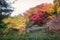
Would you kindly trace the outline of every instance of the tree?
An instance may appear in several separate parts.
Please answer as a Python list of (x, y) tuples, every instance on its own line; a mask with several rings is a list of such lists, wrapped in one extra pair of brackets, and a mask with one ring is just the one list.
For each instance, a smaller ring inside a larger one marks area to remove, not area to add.
[(0, 29), (3, 28), (4, 28), (4, 22), (3, 24), (2, 20), (10, 15), (13, 10), (14, 9), (11, 9), (10, 5), (4, 0), (0, 0)]
[(54, 0), (54, 3), (55, 7), (60, 7), (60, 0)]

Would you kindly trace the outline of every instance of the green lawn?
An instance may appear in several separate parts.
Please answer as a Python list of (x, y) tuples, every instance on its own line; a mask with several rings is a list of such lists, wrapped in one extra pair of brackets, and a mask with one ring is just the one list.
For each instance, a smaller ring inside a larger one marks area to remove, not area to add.
[(5, 36), (7, 35), (3, 36), (0, 36), (0, 40), (60, 40), (60, 34), (54, 34), (52, 35), (47, 33), (39, 32), (34, 32), (32, 33), (28, 33), (24, 35), (11, 35)]

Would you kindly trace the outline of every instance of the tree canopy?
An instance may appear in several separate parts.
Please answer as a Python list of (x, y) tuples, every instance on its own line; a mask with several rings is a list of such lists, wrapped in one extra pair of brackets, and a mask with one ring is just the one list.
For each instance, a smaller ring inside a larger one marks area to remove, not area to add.
[(12, 11), (13, 13), (13, 10), (10, 4), (7, 3), (6, 0), (0, 0), (0, 27), (1, 29), (4, 23), (3, 24), (2, 20), (7, 17), (11, 14)]

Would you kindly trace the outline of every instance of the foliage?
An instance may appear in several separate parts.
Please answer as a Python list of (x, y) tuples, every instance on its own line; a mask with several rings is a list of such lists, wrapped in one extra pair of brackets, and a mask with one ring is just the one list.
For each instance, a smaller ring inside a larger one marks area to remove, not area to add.
[(4, 0), (0, 0), (0, 21), (6, 17), (7, 17), (12, 13), (9, 13), (13, 11), (13, 10), (8, 8), (11, 8), (9, 7), (10, 5)]
[[(58, 16), (60, 15), (60, 0), (54, 0), (54, 3), (52, 4), (51, 3), (48, 4), (48, 3), (42, 3), (43, 4), (37, 5), (36, 7), (31, 8), (24, 13), (24, 17), (29, 18), (29, 22), (30, 22), (30, 24), (34, 25), (33, 24), (37, 24), (41, 26), (42, 25), (43, 26), (44, 23), (46, 26), (51, 23), (51, 25), (49, 25), (50, 28), (52, 26), (53, 28), (56, 28), (56, 27), (59, 28), (59, 27), (56, 26), (54, 27), (52, 24), (54, 24), (54, 21), (57, 20), (58, 22), (60, 22), (58, 21), (59, 19), (55, 19), (55, 18), (59, 18), (57, 17)], [(49, 21), (52, 21), (52, 22), (49, 22)], [(53, 20), (54, 18), (55, 20)], [(56, 23), (59, 24), (59, 23)], [(52, 20), (53, 20), (53, 21)], [(52, 23), (53, 22), (53, 23)], [(47, 24), (47, 25), (46, 24)], [(53, 29), (52, 30), (53, 30)], [(57, 30), (58, 30), (58, 29)]]
[(3, 21), (6, 25), (7, 23), (7, 28), (9, 29), (13, 28), (11, 29), (15, 29), (19, 31), (24, 32), (27, 25), (26, 24), (27, 19), (22, 16), (15, 16), (13, 17), (9, 17), (4, 19)]
[(6, 24), (3, 23), (5, 22), (2, 22), (3, 19), (8, 17), (11, 13), (13, 10), (14, 9), (10, 9), (10, 5), (4, 0), (0, 0), (0, 33), (3, 34), (3, 32), (6, 28)]
[(52, 31), (56, 33), (60, 33), (60, 15), (58, 16), (57, 17), (53, 19), (49, 22), (46, 23), (47, 25), (50, 29)]
[[(60, 17), (58, 17), (60, 15), (60, 1), (59, 0), (55, 0), (55, 2), (53, 4), (50, 3), (49, 5), (48, 3), (42, 3), (43, 4), (37, 5), (36, 7), (31, 8), (24, 13), (24, 16), (22, 16), (20, 15), (20, 16), (8, 17), (11, 13), (10, 14), (8, 12), (11, 12), (13, 10), (7, 9), (8, 8), (7, 6), (1, 6), (1, 8), (3, 7), (6, 8), (4, 10), (2, 9), (0, 10), (1, 12), (0, 14), (1, 14), (0, 16), (0, 19), (2, 19), (0, 20), (0, 24), (3, 24), (2, 22), (6, 23), (4, 25), (6, 25), (4, 27), (7, 27), (4, 31), (4, 32), (7, 32), (7, 30), (11, 30), (11, 31), (14, 30), (14, 31), (17, 31), (15, 32), (16, 33), (16, 32), (19, 32), (22, 33), (22, 32), (25, 32), (27, 30), (27, 27), (29, 27), (29, 26), (32, 27), (32, 25), (39, 25), (40, 26), (42, 25), (43, 26), (44, 25), (45, 28), (45, 25), (48, 27), (49, 27), (50, 30), (52, 30), (53, 32), (57, 32), (60, 31), (60, 25), (59, 25), (59, 27), (57, 26), (57, 24), (60, 24), (60, 23), (58, 23), (60, 19), (59, 19)], [(6, 5), (1, 3), (1, 5)], [(5, 13), (8, 13), (8, 14), (5, 14)], [(1, 15), (4, 14), (4, 15)], [(3, 13), (3, 12), (5, 12)], [(53, 20), (53, 19), (55, 19)], [(54, 22), (54, 21), (56, 21)], [(57, 24), (56, 23), (57, 22)], [(3, 2), (3, 1), (2, 2)], [(7, 17), (7, 18), (6, 17)], [(58, 19), (57, 18), (58, 18)], [(2, 21), (1, 20), (2, 20)], [(54, 24), (54, 25), (53, 25)], [(56, 25), (55, 24), (56, 24)], [(55, 25), (55, 26), (54, 26)], [(14, 32), (13, 32), (14, 33)]]
[[(47, 15), (48, 17), (47, 13), (41, 11), (37, 13), (32, 15), (30, 18), (31, 23), (41, 25), (41, 24), (45, 24), (47, 21)], [(45, 15), (45, 16), (44, 17), (44, 15)]]

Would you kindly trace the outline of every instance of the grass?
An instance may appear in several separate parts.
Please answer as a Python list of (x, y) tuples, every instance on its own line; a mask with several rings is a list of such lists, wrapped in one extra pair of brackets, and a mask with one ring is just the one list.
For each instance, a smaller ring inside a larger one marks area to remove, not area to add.
[(60, 40), (60, 34), (54, 34), (52, 35), (47, 33), (39, 32), (34, 32), (32, 33), (28, 33), (24, 35), (11, 35), (5, 36), (7, 35), (1, 36), (0, 35), (0, 40)]

